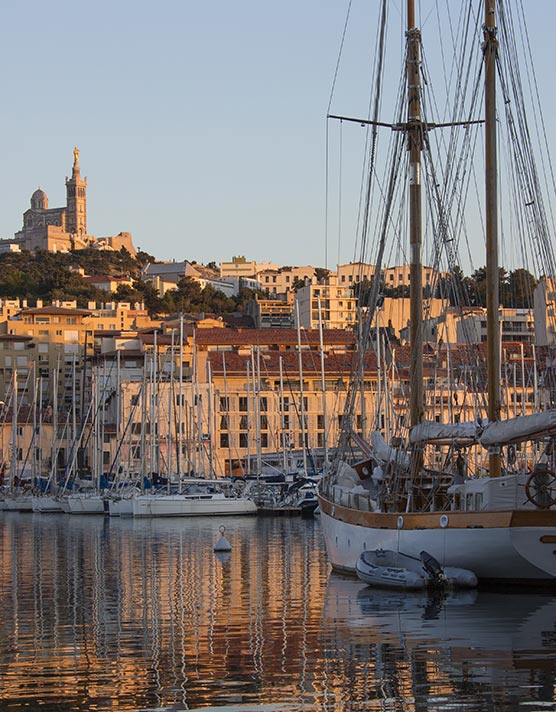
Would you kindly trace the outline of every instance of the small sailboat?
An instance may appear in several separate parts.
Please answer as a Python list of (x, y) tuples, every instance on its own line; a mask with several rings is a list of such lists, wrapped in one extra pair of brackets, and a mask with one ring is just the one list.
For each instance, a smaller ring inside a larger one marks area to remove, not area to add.
[(257, 507), (253, 499), (240, 491), (234, 483), (221, 480), (211, 480), (199, 478), (188, 478), (181, 486), (181, 492), (156, 492), (148, 494), (139, 494), (131, 499), (134, 517), (176, 517), (226, 515), (251, 515), (257, 513)]

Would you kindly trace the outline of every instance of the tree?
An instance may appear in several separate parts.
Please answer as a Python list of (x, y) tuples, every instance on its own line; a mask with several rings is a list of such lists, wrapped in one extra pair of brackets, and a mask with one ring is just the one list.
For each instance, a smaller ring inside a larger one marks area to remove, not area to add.
[(328, 278), (330, 274), (330, 270), (323, 268), (317, 267), (319, 268), (315, 268), (315, 276), (317, 280), (319, 283), (324, 280)]
[(508, 280), (508, 305), (517, 308), (531, 308), (533, 301), (533, 293), (538, 282), (532, 274), (522, 267), (509, 273)]

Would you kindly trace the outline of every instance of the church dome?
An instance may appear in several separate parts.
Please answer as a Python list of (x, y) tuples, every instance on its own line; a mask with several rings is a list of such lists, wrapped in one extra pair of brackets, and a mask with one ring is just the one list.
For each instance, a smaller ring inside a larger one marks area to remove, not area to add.
[(43, 190), (39, 188), (32, 194), (31, 199), (31, 209), (48, 209), (48, 199), (46, 194)]

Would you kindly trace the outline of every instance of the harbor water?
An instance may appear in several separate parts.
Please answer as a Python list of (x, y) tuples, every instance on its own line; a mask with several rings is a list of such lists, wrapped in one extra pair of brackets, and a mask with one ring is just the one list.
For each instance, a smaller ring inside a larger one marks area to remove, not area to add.
[[(473, 591), (436, 597), (371, 590), (360, 582), (330, 573), (318, 519), (241, 517), (222, 520), (216, 518), (135, 520), (90, 516), (2, 513), (0, 517), (0, 710), (23, 709), (34, 711), (184, 709), (215, 707), (237, 710), (421, 711), (554, 710), (556, 667), (556, 592)], [(213, 552), (223, 524), (232, 551)]]

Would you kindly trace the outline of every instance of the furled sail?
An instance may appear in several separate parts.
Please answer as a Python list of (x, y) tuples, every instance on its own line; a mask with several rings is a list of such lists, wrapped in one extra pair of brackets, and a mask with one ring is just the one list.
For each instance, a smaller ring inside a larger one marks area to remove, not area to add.
[(389, 446), (385, 441), (382, 435), (379, 431), (373, 431), (370, 436), (370, 440), (373, 452), (377, 457), (385, 463), (393, 461), (402, 466), (409, 466), (409, 462), (410, 462), (408, 454), (403, 450)]
[(548, 410), (530, 415), (519, 416), (511, 419), (489, 423), (484, 429), (479, 439), (480, 444), (486, 447), (515, 443), (556, 433), (556, 410)]
[(425, 443), (467, 445), (476, 443), (482, 431), (482, 428), (477, 421), (458, 423), (440, 423), (433, 421), (424, 421), (411, 428), (409, 438), (411, 445), (416, 445)]

